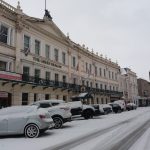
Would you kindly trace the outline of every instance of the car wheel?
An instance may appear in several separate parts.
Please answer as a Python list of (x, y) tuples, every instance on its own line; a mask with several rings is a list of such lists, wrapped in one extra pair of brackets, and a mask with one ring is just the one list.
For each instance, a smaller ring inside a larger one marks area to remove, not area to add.
[(93, 118), (93, 112), (90, 110), (85, 110), (83, 113), (83, 117), (86, 119)]
[(29, 138), (35, 138), (39, 136), (40, 131), (37, 125), (34, 124), (30, 124), (26, 126), (25, 129), (25, 136)]
[(54, 117), (53, 120), (55, 125), (54, 126), (55, 129), (58, 129), (62, 127), (63, 123), (63, 122), (62, 118), (58, 117)]

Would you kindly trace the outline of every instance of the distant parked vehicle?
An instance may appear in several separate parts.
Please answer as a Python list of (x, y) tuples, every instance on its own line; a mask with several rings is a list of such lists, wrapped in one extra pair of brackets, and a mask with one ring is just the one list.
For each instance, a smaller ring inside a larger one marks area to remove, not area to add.
[(137, 108), (137, 105), (133, 103), (128, 103), (126, 106), (126, 108), (128, 111), (133, 110)]
[(69, 107), (70, 105), (71, 111), (72, 116), (76, 116), (79, 115), (85, 118), (86, 119), (88, 119), (93, 118), (95, 110), (93, 106), (89, 105), (86, 105), (84, 104), (80, 101), (70, 101), (72, 102), (68, 102)]
[(108, 103), (111, 107), (112, 105), (112, 109), (114, 113), (117, 113), (122, 112), (121, 106), (119, 104), (115, 103)]
[(95, 109), (94, 113), (95, 112), (94, 114), (95, 116), (100, 115), (104, 115), (105, 113), (103, 108), (101, 104), (94, 104), (92, 105)]
[(112, 111), (112, 106), (111, 106), (108, 104), (101, 104), (102, 109), (103, 107), (104, 113), (105, 114), (107, 114), (112, 113), (113, 109)]
[(54, 125), (53, 121), (48, 112), (42, 109), (40, 109), (36, 106), (14, 106), (10, 107), (4, 108), (0, 110), (0, 135), (10, 135), (23, 134), (27, 137), (30, 138), (34, 138), (39, 136), (39, 134), (45, 132), (49, 127), (53, 127)]
[(36, 105), (47, 110), (50, 114), (50, 115), (52, 118), (55, 124), (54, 128), (58, 129), (61, 128), (64, 123), (69, 122), (71, 121), (71, 117), (72, 115), (70, 111), (70, 107), (62, 100), (56, 100), (53, 99), (49, 100), (41, 100), (33, 103), (32, 105)]
[(121, 111), (127, 110), (126, 109), (126, 105), (124, 100), (117, 100), (112, 103), (117, 104), (121, 107)]

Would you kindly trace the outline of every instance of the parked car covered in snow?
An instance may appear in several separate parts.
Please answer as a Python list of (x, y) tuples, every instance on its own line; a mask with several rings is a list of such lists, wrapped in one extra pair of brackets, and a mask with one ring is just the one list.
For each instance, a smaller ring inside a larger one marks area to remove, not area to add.
[(61, 128), (64, 123), (69, 122), (71, 121), (71, 117), (72, 115), (70, 111), (70, 107), (62, 100), (56, 100), (52, 99), (50, 100), (41, 100), (33, 103), (32, 105), (36, 105), (47, 110), (50, 114), (50, 115), (52, 118), (55, 124), (54, 128), (59, 129), (57, 128)]
[(34, 138), (39, 136), (39, 134), (45, 132), (49, 127), (53, 127), (54, 125), (53, 121), (48, 112), (35, 106), (14, 106), (10, 107), (4, 108), (0, 110), (0, 135), (10, 135), (23, 134), (27, 137), (30, 138)]
[(122, 112), (121, 106), (119, 104), (115, 103), (108, 103), (112, 108), (113, 112), (117, 113)]
[(94, 118), (93, 117), (95, 114), (95, 108), (92, 106), (87, 104), (87, 99), (89, 98), (93, 98), (90, 93), (88, 93), (84, 92), (86, 93), (81, 93), (78, 95), (72, 96), (71, 100), (72, 98), (72, 101), (70, 102), (68, 102), (69, 107), (70, 105), (72, 116), (76, 116), (79, 115), (85, 118), (86, 119)]
[(105, 113), (103, 108), (101, 104), (94, 104), (92, 105), (95, 109), (94, 113), (95, 111), (94, 115), (95, 113), (95, 116), (100, 115), (104, 115)]
[(124, 100), (117, 100), (112, 103), (117, 104), (121, 107), (121, 111), (127, 110), (126, 109), (126, 105)]
[(133, 103), (128, 103), (126, 106), (126, 108), (128, 111), (133, 110), (137, 108), (137, 105)]
[(104, 113), (105, 114), (107, 114), (112, 113), (113, 109), (112, 111), (112, 106), (108, 104), (101, 104), (102, 109), (103, 107)]

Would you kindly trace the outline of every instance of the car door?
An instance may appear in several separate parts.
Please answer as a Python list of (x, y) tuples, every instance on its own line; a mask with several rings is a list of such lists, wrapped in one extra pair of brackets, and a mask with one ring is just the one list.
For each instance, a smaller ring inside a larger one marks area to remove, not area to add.
[(0, 115), (0, 135), (4, 135), (7, 134), (8, 128), (8, 116), (6, 115)]
[(9, 115), (8, 118), (8, 133), (11, 134), (20, 134), (24, 132), (24, 127), (28, 119), (28, 115), (24, 112), (20, 112), (22, 111), (18, 112), (15, 112)]

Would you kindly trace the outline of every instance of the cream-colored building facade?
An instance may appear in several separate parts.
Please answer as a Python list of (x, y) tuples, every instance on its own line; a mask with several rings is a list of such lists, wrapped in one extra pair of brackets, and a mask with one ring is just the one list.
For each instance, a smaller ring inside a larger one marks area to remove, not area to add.
[(73, 42), (69, 37), (63, 34), (53, 21), (48, 11), (46, 11), (43, 19), (34, 18), (24, 14), (19, 5), (19, 3), (16, 9), (2, 0), (0, 0), (0, 106), (19, 105), (25, 105), (37, 100), (46, 99), (63, 99), (70, 102), (72, 96), (77, 95), (82, 92), (91, 93), (92, 97), (88, 101), (88, 103), (107, 103), (121, 97), (122, 93), (119, 89), (119, 84), (120, 68), (117, 63), (112, 62), (110, 59), (105, 58), (101, 55), (95, 54), (93, 50), (91, 51), (83, 45), (82, 46)]
[(136, 73), (131, 70), (132, 69), (127, 68), (123, 68), (121, 69), (120, 84), (120, 90), (123, 91), (123, 98), (124, 98), (126, 102), (132, 102), (137, 103), (138, 99), (138, 88), (137, 81), (137, 77)]

